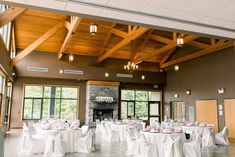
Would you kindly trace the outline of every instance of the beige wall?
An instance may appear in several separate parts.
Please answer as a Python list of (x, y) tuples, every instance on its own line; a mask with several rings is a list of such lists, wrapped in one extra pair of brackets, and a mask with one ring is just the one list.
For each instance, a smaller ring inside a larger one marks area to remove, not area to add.
[[(217, 53), (212, 54), (195, 60), (180, 64), (180, 70), (176, 72), (172, 67), (168, 69), (167, 74), (167, 85), (164, 91), (165, 105), (168, 107), (171, 101), (182, 101), (186, 102), (187, 106), (196, 106), (196, 100), (201, 100), (216, 99), (218, 103), (217, 105), (224, 103), (224, 99), (229, 98), (235, 98), (235, 48), (230, 48)], [(218, 116), (219, 127), (220, 131), (223, 127), (225, 122), (223, 114), (222, 116)], [(218, 94), (217, 89), (220, 88), (225, 88), (225, 94)], [(192, 93), (191, 95), (186, 95), (185, 93), (187, 89), (190, 89)], [(174, 94), (179, 94), (179, 98), (174, 98)], [(165, 112), (165, 114), (169, 114), (169, 112)], [(186, 112), (186, 113), (188, 117), (188, 112)]]
[[(12, 105), (11, 116), (11, 128), (18, 128), (22, 127), (22, 114), (23, 94), (23, 90), (24, 84), (37, 84), (54, 85), (58, 85), (75, 86), (79, 86), (79, 97), (77, 98), (84, 97), (84, 90), (86, 89), (85, 86), (86, 85), (85, 82), (79, 82), (76, 80), (55, 79), (36, 78), (24, 77), (18, 77), (15, 82), (14, 84), (13, 93)], [(85, 113), (84, 107), (85, 105), (85, 100), (82, 99), (80, 103), (80, 98), (79, 100), (79, 110), (78, 117), (82, 122), (84, 121)]]

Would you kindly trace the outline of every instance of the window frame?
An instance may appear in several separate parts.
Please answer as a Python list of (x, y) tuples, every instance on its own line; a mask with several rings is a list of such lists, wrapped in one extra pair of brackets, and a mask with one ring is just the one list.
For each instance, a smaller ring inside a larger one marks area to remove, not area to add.
[[(59, 113), (59, 117), (57, 118), (61, 118), (61, 106), (62, 100), (76, 100), (77, 102), (76, 113), (77, 111), (76, 118), (78, 117), (79, 109), (79, 98), (78, 96), (79, 92), (79, 88), (78, 86), (54, 85), (36, 84), (24, 84), (24, 89), (23, 87), (24, 93), (23, 97), (22, 118), (20, 119), (25, 120), (40, 120), (44, 118), (43, 115), (43, 107), (44, 101), (45, 99), (50, 100), (59, 100), (60, 102)], [(27, 86), (41, 86), (43, 88), (42, 93), (42, 97), (25, 97), (26, 87)], [(60, 88), (60, 96), (59, 98), (55, 97), (44, 97), (45, 89), (45, 87), (53, 87)], [(76, 88), (77, 90), (77, 98), (62, 98), (62, 88)], [(33, 118), (33, 113), (34, 103), (33, 103), (35, 99), (40, 99), (41, 101), (41, 107), (40, 114), (40, 118)], [(25, 107), (25, 100), (27, 99), (32, 100), (32, 109), (31, 118), (26, 118), (24, 117)], [(49, 114), (48, 114), (49, 116), (51, 115)], [(54, 114), (53, 116), (55, 116)]]
[[(161, 120), (161, 101), (154, 101), (150, 100), (150, 92), (160, 92), (161, 94), (161, 91), (146, 90), (130, 89), (121, 89), (120, 105), (121, 108), (122, 102), (126, 102), (127, 103), (127, 107), (126, 109), (127, 117), (125, 118), (128, 118), (128, 102), (133, 102), (134, 104), (134, 117), (136, 117), (136, 103), (139, 102), (146, 102), (147, 104), (147, 119), (142, 119), (145, 120), (149, 121), (151, 117), (158, 117), (160, 122)], [(134, 91), (134, 100), (128, 100), (122, 99), (122, 91), (124, 91), (125, 90)], [(153, 103), (159, 103), (159, 115), (150, 115), (150, 104)], [(137, 101), (136, 96), (137, 94), (135, 93), (139, 91), (142, 91), (147, 92), (147, 100), (138, 100)], [(120, 113), (120, 118), (122, 118), (122, 113)], [(162, 98), (159, 99), (162, 100)], [(122, 109), (119, 110), (122, 111)]]

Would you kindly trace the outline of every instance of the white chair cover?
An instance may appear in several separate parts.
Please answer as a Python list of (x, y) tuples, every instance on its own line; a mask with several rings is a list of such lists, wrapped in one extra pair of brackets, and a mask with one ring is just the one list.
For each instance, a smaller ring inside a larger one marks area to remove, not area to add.
[(156, 149), (155, 145), (149, 144), (148, 144), (146, 139), (144, 135), (142, 134), (140, 134), (140, 136), (137, 140), (137, 147), (134, 149), (136, 149), (135, 152), (135, 156), (140, 157), (156, 157), (157, 155)]
[(229, 143), (227, 135), (227, 126), (225, 126), (221, 132), (215, 134), (215, 143), (219, 145), (229, 145)]
[(185, 157), (201, 157), (201, 140), (202, 142), (201, 138), (201, 135), (198, 135), (196, 138), (196, 140), (192, 142), (185, 142), (183, 146), (183, 149)]
[(110, 142), (119, 141), (119, 139), (118, 132), (111, 129), (111, 126), (108, 124), (106, 124), (105, 127), (105, 135), (104, 133), (105, 137), (105, 141), (106, 140)]
[(132, 129), (127, 129), (126, 139), (127, 141), (127, 148), (126, 155), (129, 156), (138, 155), (140, 154), (140, 150), (138, 149), (140, 149), (138, 144), (135, 138), (132, 133), (134, 133), (130, 130)]
[(96, 123), (96, 133), (103, 133), (104, 131), (104, 124), (98, 123)]
[(36, 138), (32, 137), (29, 131), (29, 128), (27, 126), (23, 126), (23, 137), (21, 147), (21, 154), (31, 155), (34, 154), (43, 153), (44, 151), (44, 143), (43, 139)]
[(61, 135), (59, 132), (54, 132), (50, 133), (48, 138), (46, 142), (44, 154), (44, 157), (50, 156), (61, 157), (65, 155), (65, 145)]
[(203, 133), (202, 136), (202, 147), (216, 147), (215, 142), (215, 136), (213, 130), (214, 129), (209, 128), (205, 128)]
[(88, 133), (89, 127), (90, 126), (84, 125), (80, 128), (82, 129), (82, 134), (85, 135)]
[(94, 143), (93, 140), (93, 138), (94, 130), (89, 130), (86, 136), (80, 137), (76, 139), (75, 148), (74, 147), (75, 152), (89, 153), (93, 151), (95, 151), (93, 143)]

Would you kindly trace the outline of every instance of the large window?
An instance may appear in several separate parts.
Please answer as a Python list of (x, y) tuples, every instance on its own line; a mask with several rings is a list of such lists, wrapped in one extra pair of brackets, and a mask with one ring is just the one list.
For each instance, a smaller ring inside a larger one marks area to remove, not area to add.
[(78, 92), (78, 91), (76, 87), (71, 87), (49, 86), (36, 86), (26, 85), (25, 87), (24, 100), (24, 104), (23, 119), (35, 119), (50, 118), (54, 117), (55, 118), (77, 118), (78, 102), (77, 98)]
[[(11, 27), (11, 23), (7, 23), (7, 24), (1, 27), (0, 29), (0, 33), (4, 42), (5, 42), (7, 48), (9, 51), (10, 43), (10, 35)], [(5, 5), (0, 5), (0, 13), (4, 12), (5, 11), (10, 7)]]
[(121, 118), (123, 119), (132, 117), (141, 119), (146, 120), (151, 120), (151, 117), (158, 118), (156, 119), (160, 120), (160, 100), (161, 100), (160, 96), (160, 92), (143, 91), (131, 90), (121, 90)]

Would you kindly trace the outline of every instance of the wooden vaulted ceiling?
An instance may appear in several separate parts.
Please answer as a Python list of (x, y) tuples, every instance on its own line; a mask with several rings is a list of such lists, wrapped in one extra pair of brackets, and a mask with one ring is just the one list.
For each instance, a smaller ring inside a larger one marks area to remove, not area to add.
[[(58, 13), (53, 13), (36, 10), (29, 10), (19, 11), (19, 15), (14, 19), (14, 23), (16, 39), (16, 48), (21, 51), (12, 62), (12, 67), (16, 64), (25, 56), (34, 50), (57, 53), (58, 55), (58, 59), (63, 59), (62, 55), (70, 54), (90, 56), (97, 56), (97, 59), (101, 62), (109, 58), (115, 58), (129, 60), (139, 64), (144, 61), (149, 62), (159, 62), (162, 69), (163, 68), (202, 56), (217, 51), (233, 46), (233, 42), (221, 39), (207, 38), (192, 34), (186, 34), (159, 30), (155, 30), (138, 26), (125, 25), (116, 23), (91, 19), (70, 16)], [(197, 51), (179, 57), (171, 59), (172, 55), (178, 52), (181, 48), (177, 47), (176, 40), (178, 34), (181, 34), (184, 38), (185, 46), (197, 48)], [(92, 22), (98, 25), (98, 33), (92, 36), (89, 32), (89, 27)]]

